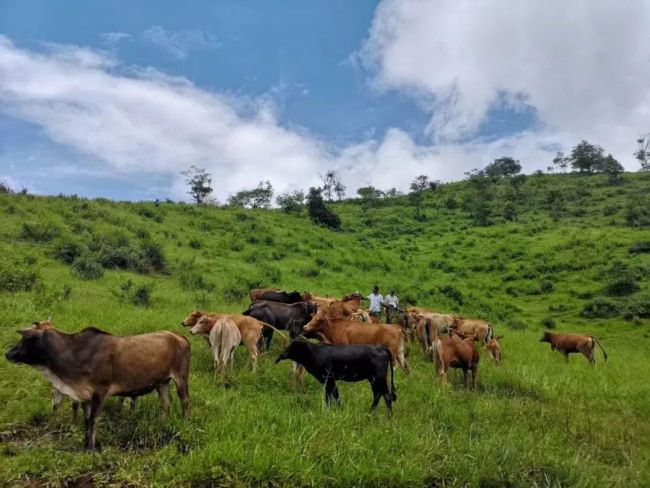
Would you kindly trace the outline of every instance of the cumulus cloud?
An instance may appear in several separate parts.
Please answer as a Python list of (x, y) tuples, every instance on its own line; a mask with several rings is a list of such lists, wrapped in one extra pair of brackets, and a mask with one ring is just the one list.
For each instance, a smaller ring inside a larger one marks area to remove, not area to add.
[(143, 32), (142, 37), (145, 41), (162, 49), (172, 56), (174, 59), (181, 60), (186, 58), (189, 52), (204, 49), (213, 49), (220, 46), (215, 36), (200, 29), (179, 31), (169, 31), (158, 25), (154, 25)]
[(630, 147), (638, 133), (650, 129), (650, 3), (643, 0), (631, 0), (623, 3), (604, 0), (550, 0), (546, 2), (497, 0), (486, 2), (467, 0), (384, 0), (377, 8), (368, 37), (356, 57), (375, 73), (375, 84), (382, 89), (404, 90), (412, 94), (432, 114), (428, 130), (435, 142), (454, 142), (471, 137), (486, 120), (489, 109), (506, 103), (512, 106), (526, 105), (534, 109), (540, 122), (542, 138), (554, 133), (557, 140), (570, 145), (586, 137), (614, 152), (624, 161), (629, 161)]

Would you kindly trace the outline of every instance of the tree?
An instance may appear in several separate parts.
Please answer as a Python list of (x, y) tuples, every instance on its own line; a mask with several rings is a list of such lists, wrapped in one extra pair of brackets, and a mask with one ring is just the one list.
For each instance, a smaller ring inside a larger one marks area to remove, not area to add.
[(384, 192), (384, 197), (387, 198), (392, 198), (403, 195), (401, 194), (403, 193), (399, 191), (394, 187)]
[(596, 169), (608, 175), (608, 179), (610, 183), (616, 183), (620, 181), (620, 175), (624, 170), (623, 166), (609, 153), (600, 163)]
[(642, 137), (637, 140), (638, 149), (634, 154), (635, 158), (640, 162), (642, 171), (650, 171), (650, 132), (648, 134)]
[(194, 165), (192, 165), (189, 170), (182, 172), (185, 177), (185, 182), (189, 185), (190, 189), (187, 193), (195, 200), (197, 204), (203, 204), (213, 191), (211, 187), (212, 177), (205, 169)]
[(429, 187), (429, 178), (425, 175), (421, 175), (416, 177), (410, 185), (411, 193), (408, 195), (415, 206), (416, 212), (415, 218), (421, 220), (423, 217), (421, 213), (421, 207), (424, 195), (424, 191)]
[(311, 187), (307, 197), (307, 207), (309, 216), (314, 223), (335, 230), (340, 228), (341, 224), (339, 216), (328, 208), (325, 203), (322, 196), (322, 189)]
[(496, 178), (513, 176), (521, 172), (521, 165), (518, 160), (515, 160), (510, 157), (502, 157), (495, 160), (484, 168), (484, 171), (487, 176)]
[(233, 195), (228, 198), (228, 204), (235, 207), (264, 208), (269, 208), (273, 194), (273, 188), (269, 181), (260, 181), (256, 188), (249, 190), (242, 190)]
[(323, 182), (322, 193), (326, 196), (328, 201), (333, 201), (333, 195), (336, 195), (339, 201), (343, 197), (345, 193), (346, 187), (342, 182), (340, 178), (335, 170), (328, 170), (324, 177), (321, 174), (321, 179)]
[(553, 164), (564, 172), (566, 172), (566, 170), (569, 164), (571, 158), (565, 157), (563, 152), (559, 151), (558, 153), (557, 151), (555, 158), (552, 160)]
[(297, 190), (292, 193), (285, 193), (277, 197), (276, 202), (278, 205), (284, 212), (289, 213), (299, 214), (304, 206), (305, 196), (303, 190)]
[(368, 209), (376, 205), (378, 201), (383, 195), (382, 191), (372, 186), (368, 186), (366, 187), (362, 187), (357, 190), (357, 194), (361, 197), (362, 208), (364, 213), (367, 216)]
[(582, 172), (590, 174), (598, 170), (598, 169), (602, 164), (604, 151), (602, 147), (592, 144), (585, 140), (583, 140), (572, 149), (569, 161), (573, 169)]

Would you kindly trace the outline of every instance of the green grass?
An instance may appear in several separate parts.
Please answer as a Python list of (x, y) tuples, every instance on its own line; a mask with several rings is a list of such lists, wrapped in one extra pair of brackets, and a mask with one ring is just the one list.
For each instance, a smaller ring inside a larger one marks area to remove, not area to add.
[[(309, 377), (303, 390), (292, 381), (290, 363), (273, 364), (283, 344), (275, 340), (272, 351), (263, 356), (255, 376), (243, 348), (237, 351), (234, 381), (229, 385), (213, 382), (211, 356), (203, 340), (192, 337), (191, 418), (182, 421), (177, 399), (170, 421), (161, 421), (156, 395), (141, 397), (135, 412), (110, 400), (98, 427), (99, 454), (82, 451), (82, 423), (73, 424), (68, 401), (53, 415), (50, 388), (37, 370), (0, 360), (0, 485), (61, 484), (88, 476), (98, 484), (217, 486), (228, 485), (415, 486), (650, 486), (650, 375), (648, 319), (623, 315), (627, 307), (650, 293), (650, 254), (628, 252), (635, 243), (650, 241), (649, 228), (628, 226), (626, 206), (650, 193), (650, 174), (625, 174), (623, 184), (609, 187), (605, 178), (570, 175), (528, 177), (516, 202), (518, 219), (512, 223), (498, 217), (504, 183), (493, 184), (492, 225), (478, 228), (461, 204), (473, 194), (467, 183), (445, 185), (425, 198), (426, 221), (413, 220), (413, 210), (403, 197), (380, 203), (366, 213), (355, 200), (334, 205), (344, 225), (338, 234), (312, 225), (305, 216), (289, 216), (276, 211), (202, 208), (173, 204), (136, 204), (62, 197), (0, 196), (0, 285), (11, 283), (0, 295), (0, 346), (5, 350), (19, 338), (15, 330), (50, 315), (59, 327), (70, 332), (92, 324), (119, 335), (164, 329), (180, 331), (179, 322), (193, 308), (239, 312), (247, 306), (246, 293), (250, 286), (265, 285), (337, 295), (379, 284), (383, 290), (395, 286), (402, 299), (438, 310), (489, 318), (503, 339), (503, 364), (496, 366), (482, 353), (476, 392), (466, 392), (457, 373), (448, 388), (437, 383), (434, 367), (414, 344), (409, 350), (410, 377), (396, 370), (398, 397), (391, 420), (382, 405), (374, 416), (367, 413), (371, 398), (367, 384), (341, 384), (342, 407), (326, 410), (321, 386)], [(591, 333), (600, 339), (611, 358), (604, 364), (599, 353), (593, 369), (582, 357), (572, 357), (569, 365), (540, 340), (543, 319), (553, 319), (558, 330)], [(581, 315), (585, 304), (605, 293), (614, 261), (621, 261), (640, 288), (634, 295), (608, 298), (618, 307), (615, 317), (591, 319)], [(99, 279), (83, 279), (59, 257), (60, 243), (77, 241), (85, 258), (109, 264)], [(137, 307), (120, 288), (130, 278), (136, 287), (151, 284), (151, 305)], [(152, 269), (141, 251), (150, 242), (160, 244), (165, 259), (163, 270)], [(565, 195), (561, 215), (552, 216), (546, 202), (553, 188)], [(450, 211), (445, 202), (453, 194), (460, 206)]]

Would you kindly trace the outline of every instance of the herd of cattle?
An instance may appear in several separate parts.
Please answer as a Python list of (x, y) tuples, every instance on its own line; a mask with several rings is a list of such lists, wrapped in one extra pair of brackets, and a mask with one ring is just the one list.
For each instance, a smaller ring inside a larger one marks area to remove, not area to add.
[[(434, 363), (439, 376), (446, 382), (449, 368), (460, 368), (469, 387), (475, 387), (479, 360), (477, 342), (483, 346), (491, 359), (498, 363), (501, 359), (500, 336), (495, 336), (492, 325), (487, 321), (440, 313), (417, 307), (387, 310), (386, 324), (360, 307), (362, 298), (357, 292), (338, 299), (314, 296), (308, 293), (286, 292), (273, 288), (263, 288), (250, 291), (251, 305), (241, 314), (192, 312), (180, 323), (192, 333), (205, 336), (212, 350), (216, 375), (229, 369), (232, 375), (235, 349), (241, 344), (247, 348), (255, 372), (260, 350), (268, 350), (275, 331), (291, 341), (275, 361), (292, 360), (297, 377), (302, 381), (305, 370), (325, 386), (325, 398), (328, 405), (340, 399), (336, 381), (369, 381), (373, 394), (372, 411), (383, 397), (390, 414), (396, 395), (393, 378), (393, 368), (397, 363), (407, 375), (410, 371), (405, 354), (405, 342), (418, 341), (426, 357)], [(170, 405), (170, 381), (174, 381), (185, 417), (189, 410), (189, 387), (190, 344), (184, 336), (168, 331), (162, 331), (130, 336), (115, 336), (93, 327), (71, 334), (58, 330), (48, 318), (20, 331), (22, 339), (5, 354), (10, 362), (27, 364), (41, 371), (54, 389), (53, 405), (55, 410), (66, 396), (72, 399), (74, 416), (82, 405), (85, 425), (85, 447), (95, 449), (96, 421), (108, 396), (135, 398), (156, 390), (160, 398), (164, 417), (168, 414)], [(601, 344), (592, 336), (545, 332), (541, 340), (568, 357), (569, 353), (582, 353), (593, 365), (595, 344)]]

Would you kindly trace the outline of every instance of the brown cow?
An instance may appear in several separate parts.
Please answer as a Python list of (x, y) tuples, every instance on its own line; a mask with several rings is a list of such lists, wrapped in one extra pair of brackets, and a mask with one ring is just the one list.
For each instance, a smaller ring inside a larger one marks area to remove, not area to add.
[(505, 336), (498, 336), (491, 338), (486, 345), (490, 358), (494, 360), (497, 364), (500, 363), (501, 357), (501, 350), (499, 341)]
[(480, 340), (483, 344), (487, 344), (493, 336), (493, 329), (491, 324), (485, 320), (465, 318), (463, 317), (454, 316), (452, 324), (448, 327), (454, 331), (457, 332), (462, 336), (474, 335), (479, 342)]
[(455, 318), (451, 315), (429, 312), (424, 313), (412, 313), (416, 320), (416, 335), (426, 356), (433, 361), (433, 341), (436, 336), (442, 333), (449, 332)]
[(406, 361), (404, 353), (404, 342), (401, 330), (398, 326), (383, 324), (369, 324), (348, 320), (332, 320), (324, 311), (320, 311), (303, 327), (306, 332), (321, 334), (327, 341), (333, 344), (380, 344), (386, 346), (391, 352), (393, 365), (397, 361), (407, 375), (411, 371)]
[(581, 353), (586, 357), (590, 364), (595, 365), (595, 359), (594, 351), (596, 343), (600, 347), (606, 362), (608, 356), (601, 344), (595, 337), (590, 335), (566, 334), (553, 333), (549, 331), (545, 331), (539, 342), (547, 342), (551, 344), (551, 349), (561, 352), (565, 357), (567, 363), (569, 359), (569, 354), (574, 353)]
[(261, 296), (268, 292), (278, 292), (282, 290), (279, 288), (268, 287), (266, 288), (255, 288), (250, 290), (249, 292), (249, 296), (251, 301), (256, 301), (261, 299)]
[[(474, 335), (468, 337), (464, 339), (457, 337), (452, 337), (445, 335), (439, 336), (436, 334), (433, 341), (433, 355), (438, 375), (445, 383), (448, 381), (447, 374), (449, 368), (457, 368), (463, 370), (465, 384), (471, 388), (475, 388), (479, 360), (479, 356), (474, 343), (475, 339)], [(471, 382), (471, 386), (468, 382), (468, 371), (472, 372)]]
[(115, 395), (135, 397), (157, 390), (162, 404), (163, 414), (167, 415), (170, 407), (169, 384), (173, 379), (183, 408), (183, 415), (187, 416), (189, 409), (189, 384), (190, 345), (185, 337), (166, 331), (130, 336), (114, 336), (93, 327), (89, 327), (77, 333), (68, 334), (54, 328), (44, 329), (25, 329), (19, 332), (23, 339), (6, 353), (6, 358), (11, 362), (27, 364), (40, 370), (55, 389), (83, 404), (86, 431), (85, 444), (88, 449), (95, 449), (96, 422), (107, 397)]
[(226, 368), (229, 362), (231, 376), (234, 368), (234, 356), (236, 348), (240, 345), (242, 337), (238, 327), (233, 320), (227, 317), (223, 317), (219, 319), (214, 319), (209, 316), (204, 315), (191, 330), (191, 334), (200, 334), (208, 337), (212, 350), (213, 355), (214, 371), (215, 381), (220, 372), (226, 372)]

